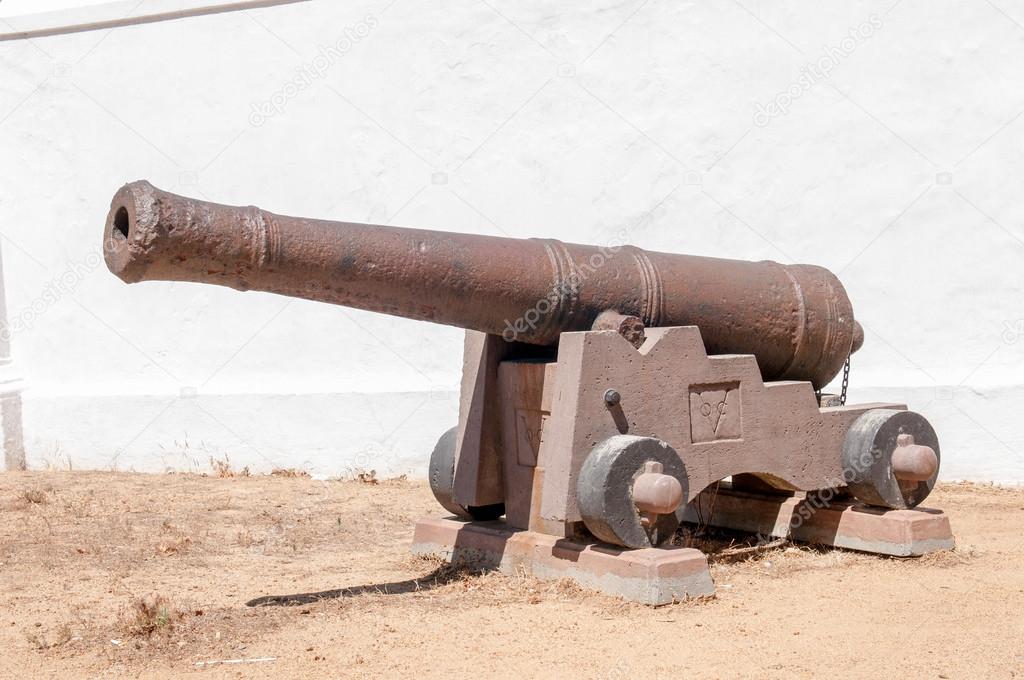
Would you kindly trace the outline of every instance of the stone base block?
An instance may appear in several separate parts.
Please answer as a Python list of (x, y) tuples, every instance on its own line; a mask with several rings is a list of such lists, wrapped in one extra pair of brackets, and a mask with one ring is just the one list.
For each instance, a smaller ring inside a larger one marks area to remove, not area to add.
[[(694, 503), (700, 503), (705, 517), (713, 506), (710, 524), (719, 527), (777, 537), (788, 537), (795, 541), (832, 546), (866, 552), (902, 557), (917, 556), (954, 547), (954, 540), (947, 516), (939, 510), (918, 507), (912, 510), (890, 510), (861, 505), (852, 500), (836, 499), (827, 502), (814, 495), (765, 495), (733, 489), (723, 483), (717, 493), (706, 491)], [(683, 519), (697, 523), (698, 517), (692, 503)]]
[(696, 549), (678, 548), (627, 550), (600, 543), (561, 538), (529, 531), (513, 530), (502, 522), (466, 522), (454, 519), (423, 518), (417, 523), (412, 548), (413, 554), (438, 556), (455, 564), (465, 564), (479, 568), (497, 569), (504, 573), (513, 574), (520, 570), (544, 580), (570, 579), (584, 588), (648, 605), (660, 605), (679, 600), (714, 594), (714, 587), (704, 554)]

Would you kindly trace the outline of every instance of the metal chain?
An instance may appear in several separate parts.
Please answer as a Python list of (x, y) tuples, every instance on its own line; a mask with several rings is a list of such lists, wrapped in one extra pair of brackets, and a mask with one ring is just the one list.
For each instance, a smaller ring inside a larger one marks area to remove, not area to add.
[[(850, 368), (850, 357), (849, 355), (844, 365), (843, 374), (840, 397), (840, 405), (846, 405)], [(820, 406), (822, 394), (822, 389), (815, 389), (814, 393), (816, 400)]]
[(849, 380), (850, 366), (850, 357), (849, 355), (844, 365), (840, 399), (840, 405), (846, 405)]

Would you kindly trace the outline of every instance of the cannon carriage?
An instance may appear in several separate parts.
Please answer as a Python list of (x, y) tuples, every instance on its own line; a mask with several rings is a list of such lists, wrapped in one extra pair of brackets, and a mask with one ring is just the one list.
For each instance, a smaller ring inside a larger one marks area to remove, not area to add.
[[(942, 513), (915, 511), (935, 483), (941, 458), (936, 434), (925, 418), (895, 403), (849, 405), (820, 394), (865, 340), (843, 286), (832, 273), (818, 266), (739, 261), (646, 251), (632, 246), (596, 247), (543, 239), (516, 239), (286, 217), (251, 207), (233, 207), (184, 198), (136, 181), (116, 192), (103, 239), (109, 269), (127, 282), (150, 280), (190, 281), (283, 294), (466, 328), (459, 423), (440, 437), (428, 464), (431, 489), (453, 519), (424, 519), (417, 526), (414, 550), (511, 569), (522, 566), (542, 577), (572, 577), (582, 584), (653, 605), (713, 591), (704, 556), (696, 550), (671, 545), (678, 526), (712, 485), (724, 498), (718, 524), (889, 554), (916, 554), (952, 546), (948, 523)], [(810, 494), (831, 499), (794, 529), (792, 518), (805, 514)]]

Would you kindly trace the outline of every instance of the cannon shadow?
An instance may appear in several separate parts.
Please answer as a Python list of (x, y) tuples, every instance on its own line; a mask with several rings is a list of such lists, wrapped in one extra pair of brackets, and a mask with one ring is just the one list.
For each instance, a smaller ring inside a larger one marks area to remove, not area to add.
[(423, 576), (400, 581), (370, 584), (320, 591), (279, 595), (268, 595), (255, 598), (244, 603), (249, 607), (274, 606), (301, 606), (329, 600), (349, 598), (367, 594), (392, 595), (399, 595), (430, 590), (462, 579), (473, 574), (473, 571), (465, 568), (457, 568), (450, 565), (443, 565)]

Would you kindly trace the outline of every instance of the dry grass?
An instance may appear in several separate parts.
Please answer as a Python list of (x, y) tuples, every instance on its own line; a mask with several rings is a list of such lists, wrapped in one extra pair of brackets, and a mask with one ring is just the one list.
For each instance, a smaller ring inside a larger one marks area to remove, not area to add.
[(211, 470), (216, 477), (221, 479), (237, 477), (249, 477), (251, 473), (248, 467), (244, 467), (239, 471), (235, 471), (227, 455), (222, 459), (218, 459), (211, 456), (209, 460)]
[[(1018, 535), (1024, 493), (966, 485), (941, 486), (929, 504), (949, 510), (960, 548), (915, 560), (890, 559), (696, 527), (677, 540), (709, 551), (716, 597), (653, 609), (586, 592), (570, 581), (544, 581), (527, 574), (484, 573), (407, 554), (415, 518), (440, 514), (426, 485), (402, 480), (319, 481), (292, 474), (258, 476), (144, 475), (54, 472), (1, 474), (0, 589), (11, 625), (0, 625), (0, 678), (25, 674), (77, 677), (115, 676), (176, 677), (198, 669), (217, 677), (264, 673), (264, 677), (354, 676), (359, 677), (548, 677), (661, 677), (684, 674), (712, 677), (814, 677), (827, 667), (848, 676), (892, 677), (896, 661), (903, 677), (993, 677), (1013, 666), (1024, 628), (1019, 612), (1024, 606), (1024, 547)], [(206, 666), (207, 662), (273, 657), (261, 666)], [(956, 649), (956, 654), (906, 656), (924, 640), (930, 650)], [(661, 647), (650, 653), (656, 640), (686, 641)], [(43, 502), (27, 500), (30, 491), (42, 491)]]
[(379, 483), (375, 470), (371, 470), (367, 471), (360, 471), (355, 474), (355, 479), (362, 483), (375, 485)]
[(179, 554), (188, 552), (192, 544), (192, 539), (188, 536), (182, 536), (158, 543), (156, 547), (156, 553), (165, 556)]
[(270, 475), (275, 477), (296, 478), (309, 478), (310, 476), (308, 472), (291, 468), (276, 468), (271, 471)]
[(907, 564), (922, 567), (929, 567), (952, 568), (972, 563), (984, 556), (985, 552), (971, 545), (962, 545), (951, 550), (928, 554), (911, 560), (906, 560)]
[(175, 608), (167, 598), (159, 594), (151, 593), (135, 600), (121, 615), (121, 628), (126, 636), (149, 637), (157, 633), (170, 633), (184, 618), (185, 614)]
[[(479, 605), (519, 602), (533, 605), (546, 601), (570, 600), (587, 594), (571, 579), (547, 580), (538, 579), (521, 568), (509, 576), (493, 571), (477, 569), (464, 564), (452, 565), (434, 556), (411, 556), (406, 563), (415, 571), (430, 570), (425, 576), (416, 579), (413, 591), (428, 597), (434, 597), (448, 593), (458, 593), (469, 602)], [(374, 595), (386, 595), (386, 590), (378, 590)]]
[(49, 497), (47, 491), (41, 488), (30, 488), (22, 491), (20, 498), (25, 502), (29, 504), (44, 504), (49, 502)]
[(61, 623), (52, 631), (46, 631), (42, 629), (42, 625), (38, 624), (34, 629), (24, 631), (25, 638), (34, 649), (41, 650), (45, 650), (61, 646), (72, 640), (73, 637), (71, 625), (67, 623)]
[(244, 548), (249, 548), (255, 545), (261, 545), (265, 542), (261, 539), (257, 539), (250, 530), (245, 529), (238, 532), (236, 535), (235, 544)]

